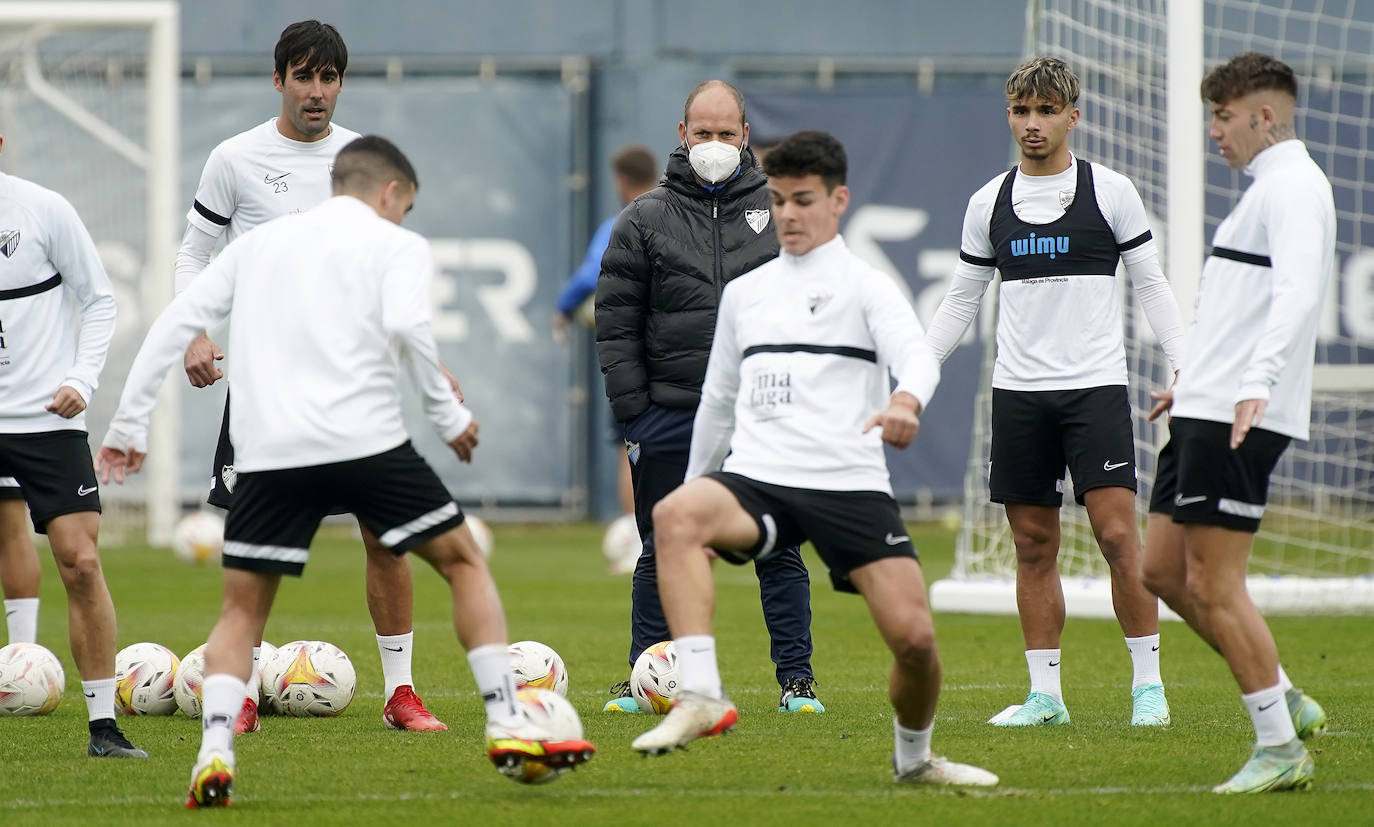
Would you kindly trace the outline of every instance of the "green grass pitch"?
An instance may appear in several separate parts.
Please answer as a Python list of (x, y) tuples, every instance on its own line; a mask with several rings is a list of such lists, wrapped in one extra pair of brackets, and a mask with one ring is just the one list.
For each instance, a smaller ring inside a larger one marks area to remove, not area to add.
[[(1311, 792), (1222, 799), (1207, 792), (1245, 761), (1252, 732), (1225, 664), (1181, 624), (1164, 624), (1162, 656), (1174, 726), (1145, 732), (1128, 726), (1130, 665), (1120, 631), (1112, 621), (1070, 620), (1064, 638), (1064, 688), (1074, 724), (1049, 731), (1008, 731), (987, 726), (985, 719), (1024, 696), (1027, 682), (1016, 618), (936, 615), (945, 681), (933, 735), (936, 752), (997, 771), (1001, 787), (975, 792), (897, 787), (887, 765), (893, 742), (885, 679), (890, 662), (859, 598), (831, 592), (822, 566), (811, 552), (818, 693), (830, 711), (820, 716), (776, 713), (777, 695), (752, 571), (718, 564), (717, 634), (723, 678), (742, 715), (736, 731), (663, 758), (644, 759), (628, 743), (656, 719), (600, 713), (609, 684), (627, 677), (629, 579), (604, 573), (599, 526), (497, 526), (493, 570), (504, 597), (511, 639), (537, 638), (559, 650), (571, 672), (570, 695), (599, 754), (590, 764), (550, 785), (524, 788), (498, 775), (482, 753), (482, 708), (451, 627), (447, 591), (427, 567), (415, 563), (416, 688), (452, 730), (433, 734), (388, 731), (381, 725), (381, 669), (363, 595), (361, 546), (337, 528), (321, 535), (304, 579), (284, 582), (267, 633), (267, 640), (326, 639), (348, 651), (359, 675), (358, 697), (335, 719), (264, 718), (261, 731), (237, 740), (239, 767), (233, 806), (224, 812), (182, 812), (200, 725), (184, 717), (124, 719), (121, 726), (153, 756), (146, 763), (86, 759), (84, 708), (66, 640), (65, 600), (50, 559), (45, 560), (39, 639), (63, 659), (69, 682), (62, 705), (49, 717), (0, 720), (0, 824), (96, 823), (409, 824), (871, 824), (1349, 824), (1374, 822), (1374, 697), (1369, 690), (1374, 651), (1374, 620), (1364, 617), (1283, 618), (1271, 621), (1287, 671), (1329, 710), (1330, 732), (1314, 741), (1317, 786)], [(119, 615), (119, 645), (155, 640), (182, 654), (203, 642), (219, 610), (219, 570), (184, 566), (165, 551), (110, 547), (103, 561)], [(912, 528), (931, 582), (950, 569), (954, 536), (940, 527), (916, 525)]]

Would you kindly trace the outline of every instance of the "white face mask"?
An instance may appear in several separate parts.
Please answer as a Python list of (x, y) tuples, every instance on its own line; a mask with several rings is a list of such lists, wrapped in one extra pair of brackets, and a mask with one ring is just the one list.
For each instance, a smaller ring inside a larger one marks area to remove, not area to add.
[(725, 180), (738, 168), (741, 162), (741, 149), (730, 144), (718, 141), (707, 141), (690, 147), (689, 156), (690, 164), (697, 175), (707, 183), (715, 184)]

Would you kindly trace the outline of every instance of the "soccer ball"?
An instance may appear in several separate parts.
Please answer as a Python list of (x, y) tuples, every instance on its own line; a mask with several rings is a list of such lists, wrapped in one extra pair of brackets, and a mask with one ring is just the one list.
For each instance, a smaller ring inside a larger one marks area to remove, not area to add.
[(261, 641), (257, 664), (260, 680), (258, 702), (261, 710), (279, 711), (275, 696), (269, 694), (269, 684), (263, 677), (264, 666), (274, 658), (278, 650), (276, 646), (266, 641)]
[[(518, 690), (516, 694), (517, 702), (531, 722), (547, 733), (550, 738), (557, 741), (580, 740), (584, 737), (582, 725), (573, 705), (564, 697), (550, 690), (536, 687), (526, 687)], [(501, 772), (516, 781), (528, 784), (542, 784), (555, 780), (570, 767), (557, 768), (536, 760), (527, 759), (517, 765), (502, 768)]]
[(176, 557), (186, 563), (194, 565), (201, 565), (213, 560), (219, 559), (223, 542), (224, 520), (217, 514), (206, 511), (196, 511), (182, 518), (174, 527), (172, 539), (172, 548)]
[(116, 707), (127, 715), (171, 715), (178, 708), (174, 692), (175, 674), (179, 665), (179, 659), (173, 652), (160, 644), (145, 642), (131, 645), (117, 653), (115, 663)]
[(0, 716), (23, 716), (44, 715), (53, 711), (60, 702), (65, 684), (65, 674), (59, 659), (50, 651), (35, 643), (13, 643), (0, 649)]
[(464, 522), (468, 527), (484, 557), (490, 559), (494, 548), (494, 538), (490, 527), (482, 520), (470, 514), (466, 514)]
[(173, 680), (173, 693), (177, 707), (189, 718), (199, 718), (202, 713), (202, 691), (205, 664), (204, 653), (207, 644), (201, 644), (182, 658)]
[[(356, 686), (356, 674), (353, 666), (345, 653), (333, 644), (321, 641), (297, 641), (282, 646), (273, 658), (272, 685), (282, 712), (295, 716), (331, 717), (343, 711), (352, 701)], [(268, 675), (265, 669), (262, 676), (265, 682)]]
[(602, 551), (608, 563), (609, 571), (614, 574), (626, 574), (633, 573), (642, 550), (642, 544), (639, 534), (636, 519), (633, 514), (624, 514), (610, 523), (603, 538)]
[(564, 662), (557, 652), (547, 645), (535, 641), (525, 640), (510, 644), (509, 648), (517, 688), (530, 687), (548, 689), (566, 698), (569, 678)]
[(665, 641), (654, 644), (643, 651), (637, 659), (631, 674), (631, 692), (642, 710), (664, 715), (671, 708), (678, 689), (679, 681), (675, 642)]

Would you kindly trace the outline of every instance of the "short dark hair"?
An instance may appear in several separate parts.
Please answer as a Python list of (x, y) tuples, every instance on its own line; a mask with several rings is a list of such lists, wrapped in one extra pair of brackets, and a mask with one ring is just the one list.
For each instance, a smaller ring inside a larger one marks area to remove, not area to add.
[(614, 173), (632, 187), (650, 187), (657, 183), (659, 173), (656, 159), (652, 151), (644, 144), (632, 144), (618, 150), (611, 158), (611, 166)]
[(1251, 93), (1264, 90), (1280, 91), (1296, 99), (1298, 90), (1295, 74), (1287, 64), (1269, 55), (1252, 51), (1239, 54), (1213, 69), (1202, 81), (1200, 89), (1202, 99), (1221, 106)]
[(829, 133), (817, 130), (799, 131), (788, 136), (771, 148), (766, 155), (763, 164), (765, 173), (770, 177), (804, 177), (810, 174), (817, 174), (830, 192), (846, 182), (847, 168), (847, 154), (841, 142)]
[(307, 20), (290, 24), (282, 32), (274, 50), (275, 73), (285, 80), (289, 65), (301, 65), (311, 72), (332, 68), (342, 77), (346, 71), (348, 60), (347, 48), (341, 36), (334, 26), (314, 20)]
[(352, 141), (339, 151), (334, 161), (331, 176), (334, 190), (366, 191), (382, 186), (393, 180), (406, 182), (418, 189), (418, 178), (412, 165), (403, 153), (392, 142), (378, 135), (366, 135)]
[(713, 79), (702, 82), (692, 89), (688, 96), (684, 105), (683, 124), (688, 123), (691, 106), (698, 95), (707, 90), (714, 87), (722, 87), (732, 95), (739, 109), (741, 125), (747, 121), (744, 96), (736, 87), (725, 81), (717, 79)]

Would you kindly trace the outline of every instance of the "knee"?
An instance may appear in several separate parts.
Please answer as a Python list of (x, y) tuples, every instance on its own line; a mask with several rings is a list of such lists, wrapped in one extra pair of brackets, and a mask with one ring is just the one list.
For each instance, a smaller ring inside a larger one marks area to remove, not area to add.
[(1146, 558), (1143, 563), (1141, 571), (1143, 584), (1154, 595), (1171, 603), (1186, 592), (1186, 586), (1177, 570), (1172, 567), (1163, 565)]
[(60, 577), (68, 590), (82, 590), (103, 579), (103, 574), (97, 548), (92, 544), (83, 544), (77, 548), (55, 556)]
[(1097, 533), (1097, 538), (1100, 546), (1109, 563), (1115, 567), (1118, 560), (1124, 557), (1133, 556), (1129, 554), (1138, 544), (1138, 535), (1133, 524), (1119, 520), (1113, 520), (1106, 523)]
[(921, 626), (913, 626), (903, 635), (892, 642), (891, 647), (895, 658), (902, 667), (909, 670), (922, 670), (930, 668), (936, 661), (938, 654), (934, 631), (930, 624)]
[(1018, 560), (1022, 566), (1054, 567), (1058, 548), (1059, 534), (1039, 526), (1026, 529), (1015, 531), (1013, 538)]
[(669, 496), (655, 505), (652, 513), (654, 542), (657, 554), (671, 553), (693, 542), (698, 522), (692, 518), (689, 509), (683, 506), (678, 498)]

